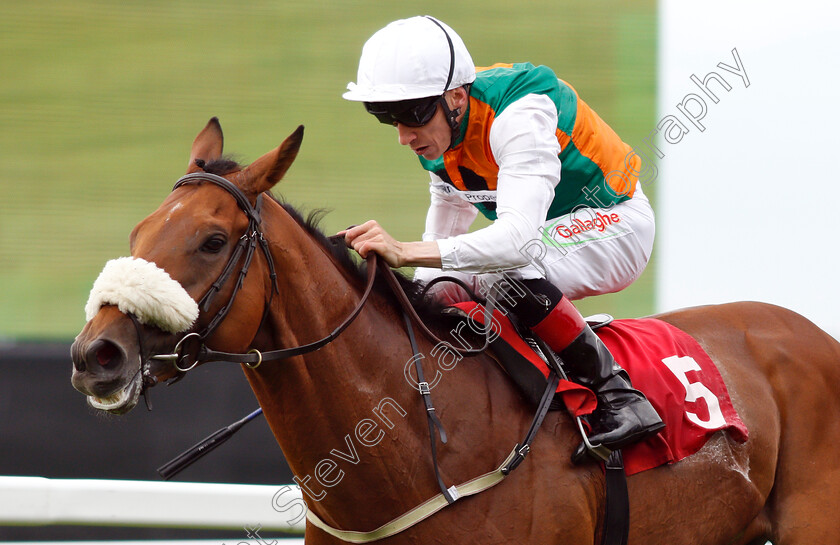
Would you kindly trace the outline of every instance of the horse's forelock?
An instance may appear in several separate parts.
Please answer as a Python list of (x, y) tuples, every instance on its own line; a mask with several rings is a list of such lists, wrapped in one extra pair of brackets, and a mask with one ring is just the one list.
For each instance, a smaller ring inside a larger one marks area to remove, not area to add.
[(231, 156), (223, 156), (211, 161), (206, 161), (199, 159), (195, 159), (195, 164), (205, 172), (211, 174), (222, 176), (242, 170), (245, 167)]

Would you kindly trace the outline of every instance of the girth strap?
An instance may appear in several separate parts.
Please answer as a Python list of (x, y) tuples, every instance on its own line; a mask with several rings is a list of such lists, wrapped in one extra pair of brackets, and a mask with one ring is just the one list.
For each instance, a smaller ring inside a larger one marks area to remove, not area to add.
[[(549, 408), (560, 379), (557, 373), (552, 369), (549, 375), (547, 385), (528, 431), (521, 443), (517, 443), (511, 452), (498, 468), (460, 485), (447, 488), (440, 474), (437, 456), (435, 429), (439, 431), (442, 444), (447, 442), (446, 434), (432, 404), (429, 385), (425, 380), (421, 362), (422, 356), (417, 345), (412, 325), (412, 319), (404, 307), (404, 316), (418, 379), (418, 386), (426, 408), (435, 476), (441, 493), (376, 529), (369, 532), (342, 530), (328, 525), (311, 510), (307, 510), (306, 516), (308, 521), (325, 532), (344, 541), (352, 543), (365, 543), (379, 540), (403, 531), (413, 526), (463, 497), (479, 493), (499, 483), (524, 460)], [(491, 336), (491, 321), (494, 310), (494, 300), (490, 299), (485, 306), (485, 322), (486, 344), (489, 344)], [(390, 284), (392, 275), (386, 275)], [(393, 289), (399, 295), (403, 290)], [(414, 318), (419, 321), (419, 317), (415, 313)], [(432, 337), (437, 338), (429, 332)]]
[[(436, 513), (450, 504), (441, 493), (374, 530), (367, 532), (354, 531), (337, 529), (327, 524), (322, 520), (309, 508), (306, 513), (306, 517), (309, 522), (330, 535), (349, 543), (367, 543), (388, 537), (403, 531), (415, 525)], [(461, 484), (450, 488), (456, 492), (458, 499), (480, 493), (494, 486), (504, 480), (506, 476), (502, 471), (503, 467), (507, 465), (516, 452), (512, 451), (499, 467), (494, 470)]]
[[(516, 466), (511, 467), (513, 461), (519, 457), (524, 458), (530, 449), (530, 445), (553, 397), (559, 379), (552, 369), (547, 387), (528, 434), (521, 444), (518, 443), (502, 463), (494, 470), (459, 485), (445, 488), (435, 466), (438, 481), (442, 492), (396, 518), (369, 532), (343, 530), (330, 526), (321, 519), (309, 508), (306, 513), (306, 517), (309, 522), (334, 537), (350, 543), (368, 543), (388, 537), (410, 528), (461, 498), (483, 492), (504, 480)], [(433, 434), (431, 423), (430, 430)], [(432, 440), (434, 445), (434, 434)]]

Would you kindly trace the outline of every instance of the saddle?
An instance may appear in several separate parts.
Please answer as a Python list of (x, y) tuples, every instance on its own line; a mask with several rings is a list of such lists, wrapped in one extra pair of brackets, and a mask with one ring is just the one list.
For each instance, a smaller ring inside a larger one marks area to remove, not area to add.
[[(609, 315), (597, 315), (586, 319), (619, 363), (629, 374), (635, 387), (645, 394), (666, 424), (665, 429), (651, 438), (623, 449), (625, 471), (630, 475), (665, 464), (674, 463), (698, 451), (712, 435), (723, 429), (739, 442), (747, 441), (748, 431), (733, 406), (725, 384), (714, 363), (695, 339), (671, 324), (652, 318), (613, 320)], [(536, 405), (546, 388), (549, 366), (532, 333), (511, 314), (506, 316), (498, 312), (494, 314), (491, 347), (493, 357), (529, 402)], [(597, 402), (592, 392), (582, 386), (561, 381), (551, 405), (552, 410), (566, 408), (574, 416), (582, 416), (594, 410)], [(458, 320), (472, 322), (474, 329), (484, 328), (484, 314), (477, 302), (464, 302), (445, 309), (444, 314)]]
[[(516, 316), (511, 313), (506, 316), (496, 316), (503, 328), (498, 335), (491, 337), (488, 353), (494, 359), (531, 405), (536, 407), (544, 394), (550, 365), (534, 335)], [(592, 392), (584, 387), (571, 383), (566, 385), (560, 384), (548, 411), (554, 411), (568, 408), (561, 393), (576, 390), (585, 398), (575, 405), (585, 405), (580, 415), (588, 414), (594, 409), (596, 401), (585, 392)], [(481, 308), (472, 303), (460, 303), (443, 309), (443, 314), (461, 321), (466, 321), (480, 319), (483, 327), (483, 319), (476, 317), (475, 309)], [(584, 318), (592, 330), (611, 324), (613, 317), (607, 314), (598, 314)]]

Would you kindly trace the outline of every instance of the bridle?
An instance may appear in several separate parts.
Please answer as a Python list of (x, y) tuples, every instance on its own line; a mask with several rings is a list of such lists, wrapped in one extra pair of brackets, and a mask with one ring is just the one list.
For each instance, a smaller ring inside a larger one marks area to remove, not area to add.
[(275, 293), (279, 293), (275, 265), (266, 240), (262, 233), (260, 212), (262, 204), (263, 194), (258, 195), (253, 206), (244, 193), (234, 184), (221, 176), (204, 172), (196, 172), (181, 177), (173, 187), (173, 191), (184, 185), (203, 181), (211, 183), (223, 189), (231, 195), (248, 218), (248, 227), (237, 243), (222, 271), (198, 302), (199, 311), (207, 312), (216, 296), (233, 275), (237, 264), (243, 261), (229, 299), (200, 332), (191, 332), (184, 336), (176, 345), (173, 353), (153, 355), (149, 359), (171, 361), (177, 373), (177, 378), (181, 378), (187, 372), (206, 359), (193, 356), (191, 364), (181, 365), (192, 355), (180, 353), (188, 340), (193, 338), (201, 343), (201, 350), (205, 348), (204, 342), (220, 325), (231, 309), (238, 293), (242, 287), (258, 245), (261, 249), (268, 265), (271, 282), (270, 296), (263, 313), (263, 321), (267, 314)]
[(223, 177), (208, 173), (199, 172), (185, 175), (176, 182), (173, 191), (184, 185), (201, 181), (208, 181), (224, 189), (235, 198), (239, 207), (248, 216), (249, 224), (247, 230), (238, 241), (227, 263), (217, 279), (198, 302), (200, 310), (206, 312), (210, 307), (214, 298), (232, 275), (236, 264), (244, 253), (244, 262), (238, 276), (229, 301), (218, 312), (198, 336), (203, 341), (215, 330), (228, 314), (248, 272), (257, 244), (261, 247), (269, 268), (272, 286), (270, 298), (266, 308), (270, 306), (274, 293), (279, 291), (274, 263), (267, 242), (262, 233), (260, 212), (263, 195), (257, 195), (254, 207), (238, 187)]
[[(174, 184), (173, 191), (183, 185), (203, 181), (216, 185), (232, 195), (249, 220), (248, 228), (239, 240), (221, 273), (197, 303), (201, 311), (207, 312), (216, 296), (233, 275), (238, 262), (244, 259), (229, 300), (200, 332), (188, 332), (175, 346), (172, 353), (151, 355), (140, 367), (145, 386), (153, 386), (157, 381), (150, 373), (150, 360), (169, 361), (175, 367), (177, 381), (198, 364), (210, 361), (222, 361), (243, 364), (252, 369), (259, 367), (264, 361), (282, 360), (316, 351), (336, 339), (358, 316), (369, 297), (376, 277), (377, 268), (381, 271), (405, 312), (432, 341), (446, 343), (452, 351), (462, 356), (474, 356), (484, 351), (489, 344), (490, 332), (488, 327), (485, 345), (478, 349), (463, 349), (441, 340), (427, 328), (414, 309), (389, 266), (372, 252), (367, 257), (367, 274), (364, 292), (353, 311), (331, 333), (316, 341), (299, 346), (263, 352), (253, 348), (246, 353), (231, 353), (212, 350), (206, 346), (205, 341), (219, 326), (230, 310), (247, 274), (258, 244), (266, 258), (272, 285), (262, 318), (264, 322), (275, 292), (279, 294), (275, 265), (266, 240), (262, 233), (260, 212), (263, 194), (258, 195), (253, 206), (241, 189), (227, 179), (211, 173), (197, 172), (182, 177)], [(185, 349), (192, 339), (201, 343), (194, 353)]]
[[(184, 175), (174, 184), (173, 191), (183, 185), (202, 181), (211, 183), (227, 191), (236, 201), (239, 207), (246, 215), (249, 222), (246, 232), (241, 236), (221, 273), (198, 302), (199, 309), (204, 312), (208, 311), (215, 297), (232, 276), (238, 263), (243, 261), (229, 299), (200, 332), (190, 332), (177, 342), (172, 353), (152, 355), (149, 360), (170, 361), (175, 369), (177, 380), (200, 363), (211, 361), (227, 361), (244, 364), (252, 369), (258, 367), (263, 361), (288, 358), (316, 350), (334, 340), (358, 315), (372, 288), (372, 275), (369, 270), (367, 287), (357, 307), (342, 324), (326, 337), (303, 346), (263, 353), (255, 349), (243, 354), (237, 354), (214, 351), (206, 346), (205, 341), (219, 326), (232, 308), (236, 297), (243, 284), (258, 244), (261, 249), (268, 265), (271, 282), (270, 295), (265, 307), (262, 320), (266, 317), (275, 293), (279, 293), (275, 264), (266, 240), (262, 232), (260, 211), (263, 195), (258, 195), (254, 205), (236, 185), (221, 176), (203, 172)], [(200, 342), (198, 350), (193, 353), (184, 349), (191, 339)], [(150, 373), (143, 372), (147, 380)]]

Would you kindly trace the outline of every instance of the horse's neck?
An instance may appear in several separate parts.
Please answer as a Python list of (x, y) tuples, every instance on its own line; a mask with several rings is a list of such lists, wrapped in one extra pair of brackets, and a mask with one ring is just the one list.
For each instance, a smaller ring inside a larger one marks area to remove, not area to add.
[[(357, 495), (357, 487), (369, 486), (384, 493), (404, 494), (406, 490), (389, 490), (395, 482), (386, 467), (370, 461), (404, 458), (428, 448), (428, 432), (419, 397), (403, 376), (404, 364), (410, 361), (412, 354), (400, 314), (374, 293), (355, 321), (334, 341), (315, 352), (288, 360), (263, 364), (258, 371), (246, 373), (297, 481), (310, 490), (308, 499), (318, 499), (320, 505), (341, 505), (340, 510), (346, 510), (342, 500)], [(360, 300), (363, 285), (340, 268), (320, 245), (307, 235), (288, 237), (288, 230), (298, 226), (283, 226), (287, 231), (281, 254), (276, 255), (279, 289), (265, 326), (256, 340), (259, 349), (269, 350), (303, 345), (325, 337), (347, 318)]]
[[(346, 528), (372, 528), (438, 493), (431, 458), (427, 414), (414, 381), (412, 352), (400, 311), (374, 293), (356, 321), (331, 343), (317, 351), (282, 362), (268, 362), (247, 375), (308, 504), (329, 523)], [(495, 468), (527, 429), (532, 415), (521, 395), (513, 389), (498, 367), (487, 357), (466, 358), (455, 366), (451, 357), (433, 349), (433, 343), (417, 335), (427, 382), (432, 383), (434, 403), (449, 435), (449, 443), (440, 450), (441, 472), (449, 486)], [(281, 254), (275, 256), (280, 287), (265, 329), (257, 339), (260, 350), (303, 345), (326, 336), (351, 313), (362, 294), (361, 282), (340, 269), (324, 249), (307, 235), (288, 237), (289, 231), (299, 226), (283, 225), (286, 235)]]

